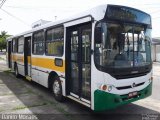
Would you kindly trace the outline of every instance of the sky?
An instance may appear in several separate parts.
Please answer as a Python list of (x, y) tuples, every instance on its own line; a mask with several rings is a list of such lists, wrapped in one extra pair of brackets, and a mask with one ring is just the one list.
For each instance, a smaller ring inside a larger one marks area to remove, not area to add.
[[(13, 35), (18, 34), (31, 29), (31, 24), (41, 19), (49, 21), (55, 21), (63, 19), (82, 12), (86, 10), (90, 9), (99, 5), (107, 4), (111, 4), (122, 5), (136, 8), (146, 12), (150, 14), (152, 18), (152, 37), (160, 37), (160, 0), (6, 0), (6, 1), (0, 10), (0, 31), (7, 31), (8, 34)], [(0, 0), (1, 3), (2, 0)]]

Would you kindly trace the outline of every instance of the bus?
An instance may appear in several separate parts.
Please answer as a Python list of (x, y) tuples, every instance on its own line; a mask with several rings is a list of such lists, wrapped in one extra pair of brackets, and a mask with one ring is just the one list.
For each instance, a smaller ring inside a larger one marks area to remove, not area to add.
[(63, 101), (64, 98), (69, 98), (88, 107), (94, 111), (102, 111), (116, 108), (119, 106), (133, 102), (150, 96), (152, 92), (152, 71), (151, 48), (151, 31), (152, 27), (150, 15), (140, 10), (125, 6), (106, 4), (108, 5), (101, 5), (77, 15), (63, 20), (48, 23), (17, 35), (7, 38), (7, 53), (8, 67), (15, 72), (16, 78), (20, 75), (25, 76), (27, 80), (36, 82), (49, 89), (52, 91), (53, 95), (57, 101)]

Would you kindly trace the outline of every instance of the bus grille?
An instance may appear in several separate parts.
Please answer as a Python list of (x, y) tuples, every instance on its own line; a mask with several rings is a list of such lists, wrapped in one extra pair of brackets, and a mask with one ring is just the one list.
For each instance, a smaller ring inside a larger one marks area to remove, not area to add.
[[(118, 90), (128, 89), (132, 88), (131, 84), (130, 86), (128, 86), (116, 87)], [(141, 82), (143, 83), (139, 83), (134, 86), (137, 87), (142, 85), (146, 82)]]

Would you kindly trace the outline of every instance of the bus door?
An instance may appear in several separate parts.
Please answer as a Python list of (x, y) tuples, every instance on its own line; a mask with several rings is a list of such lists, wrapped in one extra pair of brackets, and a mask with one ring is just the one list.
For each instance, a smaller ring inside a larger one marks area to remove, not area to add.
[(8, 53), (8, 57), (7, 55), (8, 61), (8, 67), (11, 68), (12, 68), (12, 63), (11, 50), (12, 42), (10, 41), (8, 41), (8, 49), (7, 47), (8, 51), (7, 49)]
[(91, 97), (91, 23), (86, 23), (88, 24), (77, 25), (79, 26), (74, 26), (67, 28), (67, 39), (66, 56), (67, 64), (66, 62), (67, 74), (67, 82), (68, 80), (67, 86), (69, 86), (69, 95), (70, 95), (77, 98), (78, 99), (83, 101), (83, 100), (87, 101), (86, 100), (90, 101)]
[(24, 42), (25, 40), (24, 47), (24, 64), (25, 76), (29, 76), (30, 78), (31, 74), (31, 37), (25, 37), (25, 38)]

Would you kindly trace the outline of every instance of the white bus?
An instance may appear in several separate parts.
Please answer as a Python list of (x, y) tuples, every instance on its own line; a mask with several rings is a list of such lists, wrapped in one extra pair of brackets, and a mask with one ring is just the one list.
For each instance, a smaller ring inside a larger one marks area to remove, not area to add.
[(71, 18), (55, 22), (51, 22), (41, 26), (32, 29), (32, 30), (7, 38), (7, 51), (8, 67), (14, 70), (17, 77), (20, 75), (24, 76), (28, 79), (36, 82), (51, 90), (56, 100), (62, 101), (65, 96), (76, 101), (90, 108), (95, 111), (101, 111), (114, 108), (141, 99), (145, 98), (151, 95), (152, 87), (152, 71), (151, 48), (151, 16), (143, 11), (128, 7), (115, 5), (102, 5), (82, 13)]

